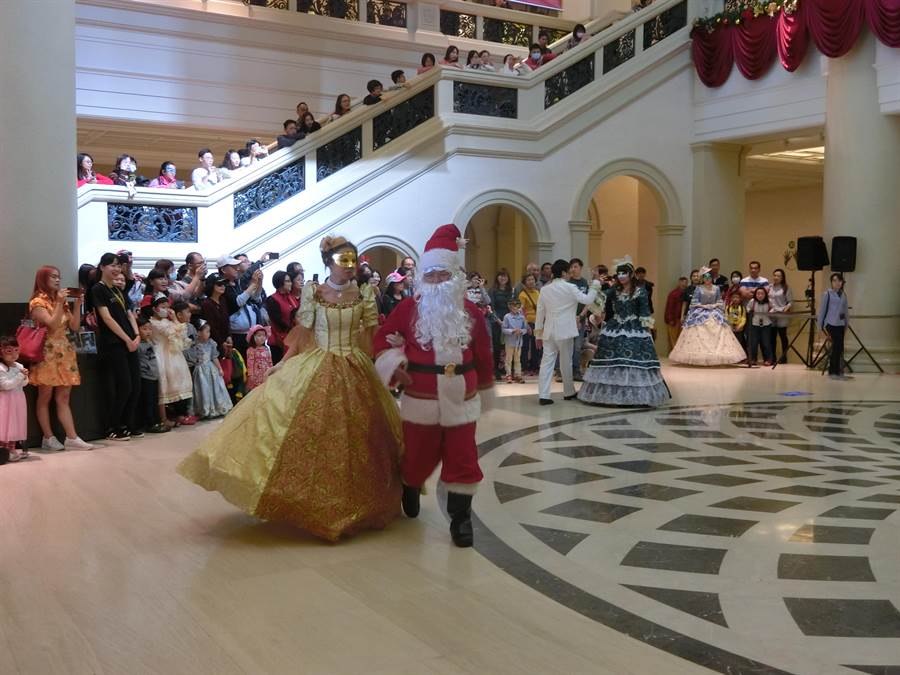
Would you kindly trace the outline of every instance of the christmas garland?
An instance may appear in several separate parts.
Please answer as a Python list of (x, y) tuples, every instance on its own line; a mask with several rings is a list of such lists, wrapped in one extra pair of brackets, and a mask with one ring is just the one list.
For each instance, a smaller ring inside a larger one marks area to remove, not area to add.
[(789, 15), (796, 11), (799, 0), (751, 0), (733, 3), (724, 11), (708, 17), (698, 18), (694, 21), (694, 28), (711, 33), (721, 26), (738, 25), (745, 21), (764, 15), (773, 18), (779, 11)]

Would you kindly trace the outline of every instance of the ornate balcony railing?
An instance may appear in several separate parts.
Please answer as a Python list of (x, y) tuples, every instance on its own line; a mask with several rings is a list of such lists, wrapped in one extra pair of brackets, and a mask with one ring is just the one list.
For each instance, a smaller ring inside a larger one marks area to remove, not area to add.
[(476, 39), (476, 19), (475, 15), (461, 13), (445, 10), (440, 10), (440, 28), (442, 33), (449, 36), (463, 38), (472, 39)]
[(518, 115), (517, 90), (513, 88), (476, 84), (454, 80), (453, 95), (453, 111), (459, 113), (515, 119)]
[(545, 86), (545, 93), (544, 108), (549, 108), (594, 80), (594, 55), (590, 54), (580, 61), (547, 79)]
[(278, 9), (282, 9), (286, 10), (289, 9), (289, 4), (288, 0), (243, 0), (245, 5), (251, 6), (255, 6)]
[(234, 227), (238, 227), (258, 216), (291, 197), (305, 190), (305, 158), (301, 158), (295, 162), (279, 169), (256, 182), (234, 193), (233, 223)]
[(519, 46), (527, 48), (532, 43), (533, 37), (533, 26), (527, 24), (491, 18), (485, 18), (483, 21), (483, 39), (487, 41)]
[(646, 23), (643, 28), (643, 48), (646, 50), (687, 25), (687, 2), (686, 0), (664, 11)]
[(359, 6), (356, 0), (297, 0), (297, 12), (308, 13), (353, 21), (359, 21)]
[(377, 116), (373, 120), (373, 150), (377, 150), (428, 120), (434, 117), (435, 112), (434, 101), (434, 87), (430, 87)]
[(362, 127), (357, 127), (316, 149), (316, 161), (317, 167), (316, 171), (317, 181), (321, 181), (362, 158)]
[(391, 26), (401, 28), (407, 28), (407, 19), (408, 9), (406, 3), (392, 0), (368, 0), (366, 5), (367, 11), (367, 22), (374, 24)]
[(108, 203), (107, 208), (108, 240), (113, 241), (193, 243), (198, 242), (197, 209), (190, 207), (146, 205), (122, 203)]
[(611, 71), (635, 56), (635, 29), (620, 37), (616, 40), (603, 46), (603, 73), (605, 74)]

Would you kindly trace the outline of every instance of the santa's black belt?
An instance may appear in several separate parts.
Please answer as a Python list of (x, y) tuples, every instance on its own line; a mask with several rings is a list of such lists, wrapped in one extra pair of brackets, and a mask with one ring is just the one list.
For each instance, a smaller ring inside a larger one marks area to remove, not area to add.
[(410, 362), (407, 365), (407, 371), (439, 375), (444, 375), (451, 377), (461, 374), (474, 369), (474, 362), (459, 364), (452, 363), (444, 365), (422, 364)]

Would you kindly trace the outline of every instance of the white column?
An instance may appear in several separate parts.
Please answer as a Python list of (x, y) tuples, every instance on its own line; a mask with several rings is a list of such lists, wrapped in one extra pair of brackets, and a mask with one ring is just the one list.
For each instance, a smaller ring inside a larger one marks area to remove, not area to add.
[(746, 265), (743, 259), (743, 248), (745, 205), (745, 186), (741, 174), (741, 146), (721, 143), (700, 143), (692, 146), (693, 156), (692, 227), (691, 256), (687, 269), (704, 265), (714, 256), (721, 260), (723, 269), (745, 269)]
[(590, 237), (592, 224), (590, 220), (570, 220), (569, 222), (571, 253), (570, 257), (577, 257), (587, 261), (590, 259)]
[(668, 353), (668, 342), (665, 336), (664, 318), (666, 299), (669, 292), (676, 284), (678, 277), (684, 275), (684, 265), (682, 259), (684, 225), (678, 224), (666, 224), (657, 226), (657, 234), (658, 238), (656, 292), (654, 294), (654, 310), (656, 322), (658, 339), (656, 345), (658, 354)]
[[(858, 240), (856, 272), (847, 274), (847, 291), (851, 307), (851, 324), (883, 367), (900, 363), (900, 319), (894, 318), (852, 320), (853, 315), (884, 315), (900, 313), (900, 285), (891, 281), (897, 268), (900, 243), (900, 117), (883, 114), (880, 109), (876, 81), (874, 37), (865, 29), (854, 49), (844, 57), (827, 61), (825, 172), (824, 177), (824, 235), (829, 246), (832, 237), (838, 235), (856, 236)], [(862, 365), (868, 361), (862, 356), (853, 365)], [(850, 339), (848, 349), (855, 343)]]
[(540, 266), (545, 262), (554, 262), (554, 242), (532, 241), (529, 247), (529, 260), (536, 261)]
[[(45, 264), (57, 265), (62, 272), (64, 285), (74, 285), (76, 278), (76, 244), (75, 160), (76, 148), (74, 37), (74, 0), (43, 0), (4, 3), (0, 25), (0, 192), (0, 239), (3, 243), (3, 263), (0, 267), (0, 305), (26, 302), (30, 296), (36, 269)], [(96, 251), (97, 260), (104, 251)]]

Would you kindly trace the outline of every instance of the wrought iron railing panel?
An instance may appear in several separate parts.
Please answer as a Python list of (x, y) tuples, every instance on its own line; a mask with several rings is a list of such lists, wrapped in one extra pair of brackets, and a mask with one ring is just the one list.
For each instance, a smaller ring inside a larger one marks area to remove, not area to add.
[(243, 0), (243, 4), (250, 6), (256, 6), (286, 10), (289, 9), (289, 4), (288, 0)]
[(547, 79), (545, 83), (545, 109), (549, 108), (594, 80), (594, 55), (591, 54), (571, 66)]
[(316, 153), (317, 169), (316, 173), (318, 182), (360, 159), (362, 155), (362, 127), (357, 127), (350, 131), (317, 148)]
[(643, 48), (646, 50), (687, 25), (687, 0), (666, 10), (643, 24)]
[(440, 10), (440, 28), (442, 33), (449, 36), (472, 39), (476, 39), (476, 17), (473, 15), (465, 14), (444, 10)]
[(301, 158), (291, 164), (283, 167), (248, 186), (234, 193), (233, 224), (235, 228), (240, 226), (291, 197), (305, 190), (305, 158)]
[(426, 121), (434, 117), (434, 88), (431, 87), (396, 105), (373, 119), (373, 150), (376, 150)]
[(393, 0), (368, 0), (367, 5), (367, 22), (375, 24), (392, 26), (402, 28), (407, 28), (407, 4), (402, 2), (397, 2)]
[(603, 46), (603, 74), (607, 73), (635, 56), (635, 30), (633, 30), (610, 43)]
[(304, 13), (309, 13), (354, 21), (359, 21), (359, 12), (358, 3), (354, 0), (297, 0), (297, 11)]
[(493, 18), (485, 17), (483, 21), (483, 40), (525, 47), (529, 47), (532, 42), (532, 37), (533, 27), (528, 24), (520, 23)]
[(197, 207), (162, 206), (125, 203), (108, 203), (108, 237), (110, 241), (175, 242), (193, 243), (197, 242)]
[(454, 112), (505, 118), (517, 118), (517, 90), (513, 88), (474, 84), (454, 80)]

